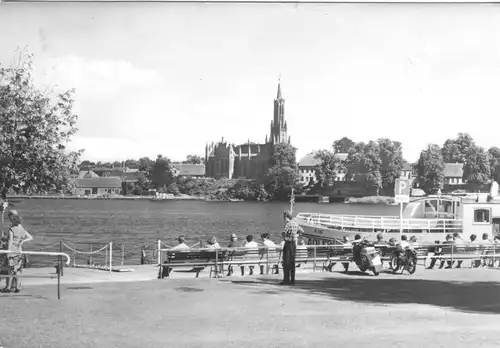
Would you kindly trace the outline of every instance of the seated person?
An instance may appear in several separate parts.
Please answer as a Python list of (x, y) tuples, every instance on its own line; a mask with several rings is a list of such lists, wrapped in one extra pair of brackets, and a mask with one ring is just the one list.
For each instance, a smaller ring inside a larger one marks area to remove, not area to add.
[[(271, 242), (269, 233), (264, 233), (261, 235), (261, 239), (264, 246), (267, 247), (267, 252), (266, 249), (261, 249), (261, 254), (263, 254), (265, 258), (266, 257), (270, 257), (271, 258), (276, 256), (276, 245), (272, 240)], [(264, 265), (260, 265), (260, 269), (261, 275), (264, 274)], [(278, 273), (277, 271), (278, 265), (273, 265), (273, 269), (276, 271), (276, 275)]]
[[(254, 250), (258, 250), (258, 244), (253, 240), (253, 236), (251, 235), (247, 235), (246, 240), (243, 247), (249, 249)], [(254, 266), (250, 265), (249, 267), (250, 271), (249, 275), (253, 275)], [(241, 275), (244, 276), (244, 265), (240, 266), (241, 271)]]
[(178, 250), (189, 249), (191, 248), (186, 244), (186, 239), (184, 235), (182, 235), (178, 237), (178, 245), (170, 249), (174, 250)]
[(206, 248), (209, 249), (220, 249), (220, 245), (217, 242), (216, 238), (213, 236), (207, 240), (207, 243)]

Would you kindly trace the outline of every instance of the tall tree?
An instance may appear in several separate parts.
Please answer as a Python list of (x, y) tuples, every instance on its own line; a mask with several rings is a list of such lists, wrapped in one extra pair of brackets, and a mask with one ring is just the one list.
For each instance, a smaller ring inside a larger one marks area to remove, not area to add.
[(151, 176), (151, 181), (153, 185), (157, 188), (165, 188), (174, 182), (174, 180), (171, 171), (170, 165), (170, 161), (168, 158), (164, 157), (160, 154), (158, 155), (155, 163), (152, 169)]
[(149, 158), (147, 157), (143, 157), (138, 160), (139, 170), (144, 172), (149, 173), (154, 165), (155, 162)]
[(276, 144), (274, 147), (273, 154), (271, 160), (271, 165), (265, 178), (265, 185), (270, 196), (277, 199), (286, 199), (292, 187), (294, 187), (297, 180), (296, 165), (296, 148), (289, 144)]
[(320, 163), (316, 167), (316, 178), (320, 185), (324, 187), (328, 187), (342, 171), (343, 167), (339, 160), (332, 151), (326, 150), (319, 150), (315, 152), (314, 158), (320, 160)]
[(335, 141), (334, 141), (332, 146), (335, 153), (349, 153), (350, 150), (355, 146), (355, 142), (351, 140), (351, 139), (347, 137), (344, 137), (340, 139)]
[(381, 173), (382, 161), (380, 155), (380, 147), (378, 143), (370, 140), (367, 144), (361, 143), (356, 143), (354, 146), (349, 152), (346, 162), (348, 170), (348, 177), (364, 184), (367, 188), (375, 187), (378, 195), (382, 186), (382, 178)]
[(72, 152), (66, 150), (66, 146), (77, 131), (76, 124), (78, 117), (73, 111), (74, 96), (74, 89), (56, 95), (49, 91), (42, 91), (36, 88), (32, 75), (33, 69), (34, 56), (24, 51), (19, 51), (19, 59), (15, 65), (8, 67), (0, 66), (0, 121), (3, 133), (3, 140), (0, 144), (0, 184), (3, 197), (11, 189), (17, 192), (39, 193), (53, 190), (66, 191), (71, 184), (71, 174), (78, 173), (78, 164), (83, 150)]
[(204, 159), (200, 156), (196, 155), (192, 154), (194, 155), (189, 155), (187, 156), (185, 161), (181, 162), (184, 164), (204, 164)]
[(444, 180), (444, 163), (441, 148), (435, 144), (430, 144), (426, 149), (421, 151), (419, 160), (417, 165), (418, 173), (418, 182), (420, 187), (428, 194), (434, 194), (438, 192), (438, 190), (443, 188)]
[(448, 139), (444, 144), (442, 150), (442, 155), (444, 163), (465, 163), (466, 157), (469, 150), (475, 146), (475, 142), (473, 138), (467, 133), (459, 133), (456, 139)]
[(400, 178), (400, 173), (403, 167), (403, 152), (402, 145), (399, 141), (394, 141), (384, 138), (382, 138), (377, 141), (380, 149), (381, 169), (381, 173), (382, 184), (387, 195), (393, 196), (394, 190), (395, 179)]
[(137, 160), (131, 159), (127, 159), (124, 163), (125, 167), (129, 168), (138, 169), (138, 167), (139, 165)]
[(469, 183), (478, 184), (486, 184), (491, 177), (491, 173), (490, 160), (488, 152), (482, 147), (476, 146), (469, 148), (465, 159), (465, 163), (463, 167), (463, 180)]
[(500, 148), (496, 147), (492, 147), (488, 149), (488, 152), (490, 160), (490, 168), (491, 176), (493, 177), (498, 174), (499, 174), (496, 169), (499, 164), (500, 166)]

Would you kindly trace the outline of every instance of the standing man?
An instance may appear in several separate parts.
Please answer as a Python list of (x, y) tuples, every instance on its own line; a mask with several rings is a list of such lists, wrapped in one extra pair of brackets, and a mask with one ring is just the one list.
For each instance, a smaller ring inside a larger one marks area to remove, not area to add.
[(303, 229), (294, 221), (292, 220), (292, 216), (290, 212), (286, 211), (283, 214), (283, 218), (285, 222), (285, 227), (282, 233), (283, 238), (284, 242), (283, 249), (283, 262), (284, 278), (280, 285), (295, 285), (295, 271), (296, 263), (295, 265), (296, 251), (296, 244), (300, 233), (303, 233)]

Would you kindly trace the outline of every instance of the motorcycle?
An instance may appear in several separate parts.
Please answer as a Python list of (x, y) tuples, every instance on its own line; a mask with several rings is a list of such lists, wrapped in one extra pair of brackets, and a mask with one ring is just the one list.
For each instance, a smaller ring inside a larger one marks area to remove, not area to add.
[(417, 258), (416, 251), (410, 248), (406, 248), (405, 250), (399, 249), (398, 248), (391, 258), (390, 265), (394, 273), (400, 270), (402, 273), (405, 269), (410, 274), (414, 274), (416, 270)]
[(361, 271), (364, 272), (370, 269), (376, 277), (377, 277), (382, 269), (382, 263), (381, 258), (379, 252), (375, 249), (374, 245), (366, 243), (360, 243), (353, 246), (354, 261)]

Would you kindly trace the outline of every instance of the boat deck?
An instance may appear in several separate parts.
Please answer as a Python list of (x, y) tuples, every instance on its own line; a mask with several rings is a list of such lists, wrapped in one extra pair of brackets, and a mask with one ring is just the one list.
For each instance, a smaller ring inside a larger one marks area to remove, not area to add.
[(396, 216), (381, 216), (359, 215), (345, 215), (312, 213), (299, 213), (296, 217), (299, 223), (310, 225), (316, 225), (334, 229), (349, 230), (358, 230), (361, 232), (374, 232), (379, 231), (381, 232), (398, 231), (402, 229), (406, 231), (432, 232), (447, 233), (462, 232), (462, 220), (452, 219), (401, 219)]

